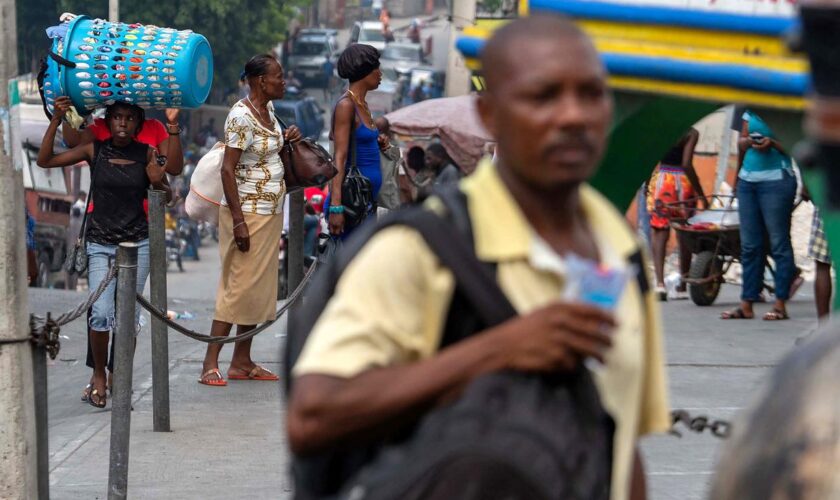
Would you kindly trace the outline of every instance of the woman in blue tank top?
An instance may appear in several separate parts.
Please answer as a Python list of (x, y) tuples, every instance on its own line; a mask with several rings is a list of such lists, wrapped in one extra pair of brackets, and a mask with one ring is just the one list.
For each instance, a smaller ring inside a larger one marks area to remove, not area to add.
[(379, 67), (379, 52), (373, 47), (362, 44), (352, 44), (342, 54), (336, 66), (340, 77), (349, 80), (349, 88), (336, 104), (330, 138), (334, 141), (334, 157), (338, 172), (331, 182), (329, 195), (326, 202), (330, 233), (334, 236), (346, 235), (351, 228), (345, 226), (346, 221), (341, 196), (345, 176), (352, 162), (352, 155), (350, 149), (350, 136), (352, 132), (355, 142), (356, 164), (361, 174), (371, 180), (373, 188), (373, 200), (377, 198), (382, 182), (380, 164), (379, 132), (374, 125), (372, 117), (365, 99), (368, 92), (377, 89), (382, 79), (382, 73)]

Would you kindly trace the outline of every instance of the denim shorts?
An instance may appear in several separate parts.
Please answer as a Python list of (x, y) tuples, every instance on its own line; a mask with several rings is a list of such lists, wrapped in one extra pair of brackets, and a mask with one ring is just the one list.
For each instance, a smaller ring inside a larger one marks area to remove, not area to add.
[[(107, 276), (109, 267), (114, 264), (116, 259), (117, 245), (106, 245), (88, 242), (86, 246), (86, 251), (88, 258), (88, 280), (90, 290), (95, 290)], [(115, 323), (115, 300), (116, 278), (108, 286), (92, 307), (89, 322), (89, 326), (92, 330), (104, 332), (113, 330)], [(142, 293), (150, 270), (149, 245), (149, 239), (138, 241), (137, 293)], [(140, 307), (138, 306), (136, 312), (136, 334), (140, 332)]]

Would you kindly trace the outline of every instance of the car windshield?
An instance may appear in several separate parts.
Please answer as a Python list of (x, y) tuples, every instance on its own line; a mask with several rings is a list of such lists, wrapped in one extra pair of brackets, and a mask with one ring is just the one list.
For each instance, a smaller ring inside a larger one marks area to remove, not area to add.
[(384, 77), (389, 80), (396, 80), (399, 78), (399, 74), (397, 72), (394, 68), (382, 68), (382, 72)]
[(375, 29), (365, 29), (361, 31), (360, 41), (372, 42), (385, 41), (384, 35), (381, 30)]
[(417, 49), (410, 47), (403, 47), (387, 46), (382, 53), (382, 59), (402, 60), (419, 61), (419, 54)]
[(306, 42), (300, 41), (294, 44), (293, 53), (294, 55), (305, 56), (314, 56), (319, 55), (325, 52), (325, 47), (323, 43), (319, 42)]

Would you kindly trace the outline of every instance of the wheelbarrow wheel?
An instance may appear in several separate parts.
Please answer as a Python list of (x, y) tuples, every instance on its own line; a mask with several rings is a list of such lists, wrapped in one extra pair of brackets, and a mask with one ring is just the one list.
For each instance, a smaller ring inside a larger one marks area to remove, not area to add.
[(693, 282), (689, 282), (689, 294), (693, 302), (699, 306), (708, 306), (714, 303), (720, 291), (721, 283), (721, 279), (708, 279), (714, 276), (720, 276), (722, 269), (722, 261), (716, 257), (715, 253), (711, 251), (705, 251), (697, 254), (693, 257), (689, 272), (689, 277)]

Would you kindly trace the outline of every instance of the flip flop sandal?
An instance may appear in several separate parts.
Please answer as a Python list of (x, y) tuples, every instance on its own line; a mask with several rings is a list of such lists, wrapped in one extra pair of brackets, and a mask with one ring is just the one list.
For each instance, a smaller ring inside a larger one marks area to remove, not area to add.
[(107, 399), (104, 394), (101, 396), (95, 388), (90, 394), (88, 402), (91, 406), (98, 408), (105, 408), (107, 403)]
[[(218, 368), (208, 370), (203, 373), (198, 382), (205, 385), (222, 387), (227, 385), (227, 381), (223, 377), (220, 372)], [(217, 378), (212, 379), (208, 378), (211, 375), (215, 375)]]
[(789, 318), (788, 314), (784, 311), (774, 308), (763, 316), (763, 321), (775, 321), (788, 320)]
[(87, 384), (85, 388), (82, 393), (81, 399), (82, 400), (80, 401), (85, 403), (89, 402), (90, 395), (92, 391), (92, 384)]
[(256, 365), (247, 375), (236, 374), (232, 374), (230, 368), (228, 371), (228, 379), (233, 380), (245, 380), (268, 381), (278, 381), (280, 377), (260, 365)]
[(755, 316), (747, 316), (742, 308), (739, 307), (729, 311), (726, 311), (720, 315), (722, 320), (745, 319), (753, 319)]

